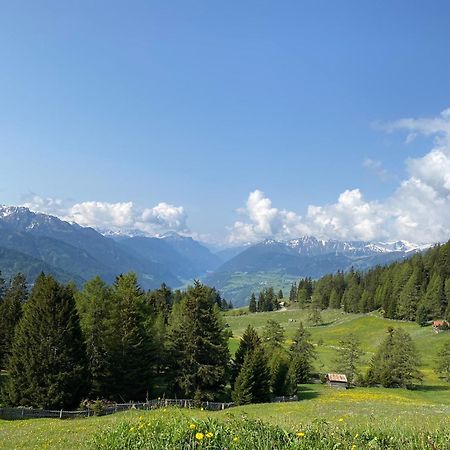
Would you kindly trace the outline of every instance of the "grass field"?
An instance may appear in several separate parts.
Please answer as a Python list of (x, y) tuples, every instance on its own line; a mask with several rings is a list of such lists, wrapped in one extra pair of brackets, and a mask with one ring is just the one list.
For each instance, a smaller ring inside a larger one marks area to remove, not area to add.
[[(258, 418), (292, 432), (304, 430), (311, 434), (313, 429), (326, 427), (344, 442), (347, 436), (369, 436), (368, 430), (376, 430), (399, 439), (392, 443), (391, 448), (401, 448), (400, 441), (414, 436), (432, 434), (449, 441), (434, 448), (450, 448), (450, 385), (440, 380), (432, 370), (437, 351), (446, 341), (450, 346), (450, 333), (434, 334), (430, 327), (421, 327), (415, 324), (384, 319), (374, 314), (362, 315), (346, 314), (339, 311), (324, 311), (322, 315), (324, 325), (309, 328), (319, 356), (315, 368), (322, 373), (333, 370), (333, 360), (339, 340), (350, 332), (354, 333), (361, 341), (367, 363), (379, 343), (384, 337), (388, 326), (403, 327), (410, 333), (416, 345), (422, 361), (422, 370), (425, 376), (423, 385), (412, 391), (403, 389), (361, 388), (346, 390), (335, 390), (319, 384), (301, 385), (300, 402), (242, 406), (215, 413), (196, 410), (162, 410), (145, 412), (131, 411), (111, 416), (69, 420), (39, 419), (23, 421), (0, 421), (0, 449), (75, 449), (92, 448), (94, 438), (100, 431), (127, 429), (131, 426), (122, 422), (137, 423), (138, 417), (142, 415), (144, 421), (160, 421), (157, 423), (188, 423), (193, 420), (207, 420), (211, 417), (224, 424), (233, 417), (238, 420)], [(229, 345), (233, 351), (237, 346), (241, 335), (249, 322), (260, 332), (268, 319), (275, 319), (285, 327), (287, 339), (292, 337), (301, 320), (307, 325), (307, 312), (298, 309), (276, 312), (240, 315), (238, 310), (224, 316), (234, 335)], [(207, 442), (199, 443), (194, 440), (191, 446), (172, 448), (200, 448), (200, 443), (205, 448), (224, 448), (207, 446)], [(358, 448), (390, 448), (386, 447), (371, 447), (358, 441)], [(233, 444), (226, 448), (245, 448), (241, 442), (241, 446)], [(322, 448), (334, 448), (324, 443)], [(297, 446), (288, 448), (315, 448)]]
[[(239, 310), (226, 314), (224, 318), (233, 332), (233, 337), (230, 341), (230, 348), (233, 353), (239, 345), (239, 340), (248, 324), (252, 325), (261, 332), (268, 319), (276, 320), (285, 328), (288, 341), (294, 334), (301, 320), (312, 334), (312, 339), (316, 346), (318, 357), (315, 363), (315, 369), (319, 372), (330, 372), (334, 370), (333, 363), (337, 350), (339, 340), (350, 333), (356, 335), (360, 342), (364, 353), (362, 369), (365, 370), (370, 359), (379, 344), (386, 337), (386, 331), (389, 326), (403, 328), (410, 334), (416, 346), (421, 362), (421, 369), (424, 375), (424, 389), (433, 385), (443, 386), (448, 385), (440, 380), (433, 370), (438, 350), (446, 343), (450, 344), (450, 332), (434, 333), (430, 327), (421, 327), (415, 323), (385, 319), (374, 313), (366, 314), (348, 314), (338, 310), (326, 310), (322, 312), (323, 325), (308, 328), (308, 311), (296, 309), (283, 311), (238, 315)], [(444, 390), (440, 393), (445, 396), (450, 404), (450, 390)]]
[(226, 420), (232, 417), (240, 419), (244, 416), (250, 418), (259, 418), (269, 423), (279, 425), (290, 431), (306, 430), (319, 419), (325, 420), (332, 426), (340, 427), (344, 426), (354, 434), (360, 434), (370, 427), (394, 433), (414, 433), (439, 429), (450, 435), (450, 404), (437, 393), (433, 396), (425, 396), (418, 392), (399, 389), (381, 389), (359, 388), (347, 390), (335, 390), (323, 385), (303, 385), (301, 389), (300, 402), (242, 406), (215, 413), (197, 410), (183, 410), (131, 411), (110, 416), (68, 420), (48, 419), (38, 419), (22, 421), (0, 421), (0, 449), (67, 449), (88, 448), (95, 434), (102, 430), (115, 429), (124, 421), (136, 421), (140, 415), (146, 420), (159, 417), (171, 417), (176, 413), (193, 420), (211, 417), (221, 420)]

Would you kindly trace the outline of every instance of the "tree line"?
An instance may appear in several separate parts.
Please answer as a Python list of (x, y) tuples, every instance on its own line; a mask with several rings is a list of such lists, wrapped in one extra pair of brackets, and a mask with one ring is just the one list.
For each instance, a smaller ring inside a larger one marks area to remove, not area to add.
[(386, 266), (378, 266), (365, 272), (351, 270), (346, 273), (339, 271), (335, 274), (326, 275), (315, 281), (310, 278), (301, 279), (298, 283), (292, 284), (289, 296), (290, 302), (297, 305), (301, 308), (311, 307), (320, 309), (333, 308), (342, 308), (345, 312), (360, 313), (381, 310), (386, 318), (415, 321), (423, 325), (431, 320), (443, 318), (450, 321), (450, 241), (443, 245), (437, 245), (423, 254), (419, 253), (401, 262), (396, 262)]

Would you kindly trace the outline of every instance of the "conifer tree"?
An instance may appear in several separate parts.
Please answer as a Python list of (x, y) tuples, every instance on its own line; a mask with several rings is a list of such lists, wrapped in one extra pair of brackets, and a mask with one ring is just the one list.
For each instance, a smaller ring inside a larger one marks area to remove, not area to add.
[(237, 350), (234, 357), (232, 369), (231, 384), (233, 385), (238, 375), (242, 368), (245, 358), (247, 354), (253, 351), (261, 344), (261, 340), (253, 326), (248, 325), (242, 336)]
[(289, 299), (290, 303), (293, 303), (297, 301), (297, 285), (294, 281), (291, 286), (289, 295)]
[(270, 398), (270, 373), (265, 352), (263, 346), (258, 346), (255, 350), (246, 355), (243, 366), (236, 380), (232, 397), (234, 402), (239, 405), (251, 403), (267, 402)]
[(311, 342), (311, 335), (304, 327), (302, 322), (301, 322), (294, 336), (293, 341), (289, 349), (291, 361), (289, 368), (289, 379), (296, 385), (307, 382), (312, 370), (312, 361), (316, 354), (313, 344)]
[(422, 380), (422, 375), (418, 369), (419, 363), (419, 359), (413, 342), (409, 334), (401, 328), (394, 329), (389, 327), (387, 337), (381, 344), (372, 359), (370, 365), (367, 375), (367, 380), (369, 384), (381, 384), (385, 387), (401, 387), (412, 388), (415, 382)]
[(450, 382), (450, 342), (445, 342), (438, 353), (435, 368), (435, 372), (443, 378), (446, 382)]
[(272, 350), (269, 357), (268, 364), (270, 375), (270, 386), (272, 394), (276, 396), (282, 396), (290, 394), (290, 385), (288, 376), (289, 364), (288, 356), (285, 350), (281, 348), (277, 348)]
[(96, 277), (86, 283), (81, 291), (77, 292), (75, 296), (78, 312), (80, 316), (80, 323), (87, 353), (91, 388), (89, 394), (90, 398), (110, 398), (112, 389), (114, 384), (114, 353), (118, 345), (117, 341), (116, 330), (113, 321), (116, 305), (113, 300), (113, 295), (112, 290), (100, 277)]
[(41, 274), (37, 279), (24, 309), (24, 313), (17, 327), (7, 368), (9, 375), (5, 388), (4, 397), (8, 403), (14, 405), (31, 406), (51, 409), (58, 408), (70, 408), (78, 405), (87, 390), (87, 376), (85, 351), (79, 321), (72, 290), (59, 284), (53, 277)]
[(349, 383), (354, 383), (359, 372), (358, 366), (359, 366), (361, 360), (362, 352), (359, 341), (357, 339), (352, 333), (339, 341), (337, 354), (335, 360), (336, 371), (346, 375)]
[(283, 299), (283, 291), (280, 289), (278, 293), (278, 299), (281, 300)]
[(136, 274), (132, 272), (117, 277), (112, 289), (112, 295), (114, 304), (112, 322), (114, 332), (113, 371), (113, 381), (111, 390), (116, 398), (128, 401), (144, 399), (151, 389), (152, 377), (152, 367), (155, 355), (153, 342), (146, 328), (145, 320), (149, 313), (144, 295), (138, 283)]
[(271, 319), (266, 322), (263, 330), (262, 339), (263, 342), (269, 349), (280, 348), (285, 338), (284, 333), (284, 329), (279, 323), (272, 319)]
[(173, 378), (172, 382), (175, 390), (179, 394), (204, 400), (212, 400), (220, 394), (228, 380), (228, 371), (230, 358), (227, 344), (228, 336), (225, 330), (218, 310), (210, 299), (208, 286), (202, 285), (199, 281), (195, 281), (194, 285), (188, 288), (183, 299), (173, 311), (168, 332), (168, 352), (171, 357), (171, 363), (170, 372)]
[(0, 368), (5, 367), (5, 364), (10, 353), (16, 327), (22, 315), (22, 308), (27, 299), (28, 295), (26, 280), (23, 274), (18, 273), (12, 280), (9, 288), (4, 295), (3, 299), (0, 303)]
[(428, 285), (423, 301), (422, 305), (426, 308), (428, 315), (428, 319), (436, 319), (441, 317), (442, 311), (442, 307), (444, 303), (445, 299), (444, 294), (444, 285), (441, 277), (436, 271), (433, 275)]
[(249, 304), (249, 311), (250, 313), (254, 313), (258, 310), (257, 309), (256, 297), (254, 293), (252, 293), (251, 296)]

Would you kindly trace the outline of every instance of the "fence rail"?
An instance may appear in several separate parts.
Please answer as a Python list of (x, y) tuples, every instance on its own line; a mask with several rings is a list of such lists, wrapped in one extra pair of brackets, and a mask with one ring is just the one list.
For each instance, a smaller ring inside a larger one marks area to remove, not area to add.
[[(174, 406), (182, 408), (202, 408), (206, 410), (216, 411), (225, 409), (234, 405), (234, 403), (214, 402), (200, 402), (189, 399), (156, 399), (142, 403), (136, 402), (120, 404), (116, 404), (109, 406), (104, 406), (99, 414), (104, 415), (113, 414), (119, 412), (133, 409), (148, 410)], [(19, 419), (42, 418), (56, 418), (65, 419), (70, 418), (89, 417), (94, 415), (93, 408), (87, 408), (83, 410), (72, 411), (58, 410), (50, 410), (27, 408), (21, 408), (0, 408), (0, 418), (10, 420)]]
[[(149, 410), (167, 407), (192, 408), (203, 408), (204, 410), (215, 411), (224, 410), (235, 405), (231, 402), (200, 402), (190, 399), (163, 399), (156, 399), (145, 402), (134, 402), (110, 405), (111, 406), (105, 406), (99, 411), (94, 412), (93, 408), (87, 408), (83, 410), (70, 411), (60, 410), (47, 410), (21, 407), (17, 408), (0, 408), (0, 419), (12, 420), (38, 418), (58, 418), (62, 419), (88, 417), (95, 415), (108, 415), (123, 411), (135, 409), (142, 410)], [(272, 402), (286, 402), (299, 401), (296, 395), (291, 397), (277, 397), (273, 398)]]

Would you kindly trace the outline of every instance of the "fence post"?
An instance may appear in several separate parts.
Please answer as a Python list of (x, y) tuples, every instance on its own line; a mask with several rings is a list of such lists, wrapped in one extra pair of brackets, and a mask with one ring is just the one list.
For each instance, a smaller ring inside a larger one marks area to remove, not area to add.
[(63, 417), (63, 411), (61, 408), (59, 418), (62, 419)]

